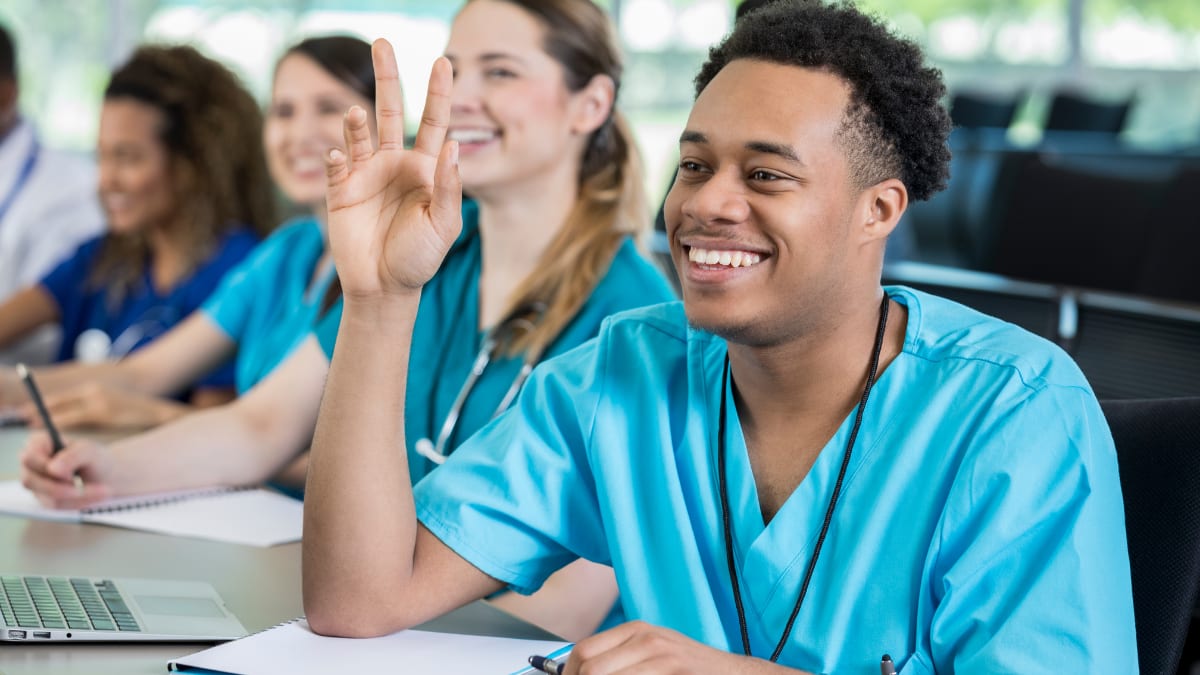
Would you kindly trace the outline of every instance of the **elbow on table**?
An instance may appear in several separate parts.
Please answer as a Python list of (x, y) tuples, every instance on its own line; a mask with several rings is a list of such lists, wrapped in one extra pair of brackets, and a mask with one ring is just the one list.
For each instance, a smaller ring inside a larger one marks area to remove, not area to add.
[(304, 601), (305, 616), (312, 631), (320, 635), (332, 637), (357, 638), (366, 638), (383, 636), (410, 627), (402, 618), (386, 612), (378, 602), (369, 603), (365, 602), (350, 603), (346, 602), (322, 602), (306, 597)]

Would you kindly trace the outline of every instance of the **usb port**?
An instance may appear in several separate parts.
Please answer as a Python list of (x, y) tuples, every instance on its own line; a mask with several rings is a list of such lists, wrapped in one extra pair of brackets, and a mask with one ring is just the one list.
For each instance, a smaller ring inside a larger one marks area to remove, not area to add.
[(27, 635), (27, 632), (23, 630), (13, 630), (11, 629), (7, 631), (7, 635), (9, 639), (25, 639)]
[(46, 639), (50, 639), (51, 635), (50, 631), (43, 632), (39, 632), (35, 631), (32, 636), (35, 638)]

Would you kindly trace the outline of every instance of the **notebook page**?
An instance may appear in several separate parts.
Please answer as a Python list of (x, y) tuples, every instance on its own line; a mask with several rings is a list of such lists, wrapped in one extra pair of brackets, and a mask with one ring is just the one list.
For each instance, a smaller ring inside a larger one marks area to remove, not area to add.
[(63, 522), (78, 522), (83, 520), (86, 512), (128, 509), (156, 503), (191, 498), (201, 495), (227, 491), (227, 488), (213, 488), (157, 493), (114, 499), (98, 503), (84, 510), (56, 509), (46, 508), (39, 503), (34, 495), (22, 486), (18, 480), (0, 481), (0, 514), (15, 515), (44, 520)]
[(391, 672), (436, 673), (440, 675), (504, 675), (520, 669), (530, 655), (548, 653), (564, 647), (565, 643), (408, 630), (377, 638), (365, 639), (332, 638), (315, 635), (304, 620), (298, 620), (170, 662), (168, 668), (198, 668), (237, 675), (255, 675), (273, 673), (300, 675), (344, 672), (351, 663), (355, 672)]
[(2, 481), (0, 485), (0, 514), (23, 516), (31, 518), (61, 522), (78, 522), (81, 518), (81, 513), (76, 510), (62, 510), (43, 507), (31, 493), (18, 481)]
[(136, 509), (87, 513), (83, 519), (88, 522), (172, 535), (265, 547), (283, 543), (299, 541), (302, 533), (303, 507), (301, 502), (277, 493), (262, 489), (252, 489), (223, 492)]

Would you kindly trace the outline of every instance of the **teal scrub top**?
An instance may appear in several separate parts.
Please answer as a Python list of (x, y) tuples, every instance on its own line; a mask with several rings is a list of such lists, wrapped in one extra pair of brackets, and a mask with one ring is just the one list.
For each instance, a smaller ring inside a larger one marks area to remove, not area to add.
[[(897, 286), (887, 290), (909, 310), (903, 351), (881, 375), (870, 397), (833, 521), (802, 609), (779, 662), (816, 673), (877, 672), (882, 653), (892, 654), (901, 674), (1137, 672), (1136, 646), (1122, 501), (1112, 438), (1093, 393), (1075, 364), (1059, 348), (1014, 326), (937, 297)], [(792, 610), (842, 459), (855, 412), (844, 421), (810, 471), (768, 525), (764, 523), (731, 390), (721, 388), (726, 352), (724, 340), (687, 327), (681, 304), (632, 311), (609, 320), (597, 339), (536, 369), (514, 407), (462, 445), (449, 462), (415, 487), (418, 518), (433, 534), (482, 571), (527, 593), (537, 589), (550, 573), (579, 556), (614, 566), (626, 617), (668, 627), (718, 649), (742, 652), (722, 531), (715, 454), (720, 398), (727, 399), (727, 465), (735, 556), (753, 655), (765, 658), (774, 648)]]
[(267, 376), (313, 329), (319, 317), (322, 300), (334, 275), (332, 270), (310, 288), (312, 274), (325, 248), (323, 233), (316, 219), (310, 216), (291, 221), (278, 229), (229, 275), (202, 307), (204, 314), (237, 344), (236, 384), (239, 394), (245, 392)]
[[(485, 337), (479, 329), (479, 280), (481, 268), (481, 246), (476, 205), (468, 201), (463, 210), (463, 230), (437, 273), (423, 289), (413, 335), (406, 396), (405, 425), (412, 481), (416, 482), (437, 466), (413, 449), (418, 439), (436, 440), (446, 416), (469, 374)], [(637, 252), (632, 239), (621, 243), (611, 264), (577, 314), (545, 352), (544, 359), (560, 354), (596, 336), (605, 317), (621, 311), (676, 299), (664, 276)], [(447, 453), (493, 418), (497, 407), (521, 369), (522, 358), (496, 357), (489, 363), (471, 391), (454, 431), (445, 445)], [(320, 323), (315, 332), (327, 356), (331, 359), (341, 315), (340, 302)]]

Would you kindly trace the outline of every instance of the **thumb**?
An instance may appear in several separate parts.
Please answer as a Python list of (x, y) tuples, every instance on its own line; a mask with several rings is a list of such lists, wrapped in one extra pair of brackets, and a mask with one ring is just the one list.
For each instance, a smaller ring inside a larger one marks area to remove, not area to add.
[(95, 454), (95, 445), (82, 441), (68, 442), (62, 450), (54, 454), (46, 465), (46, 473), (61, 480), (69, 480), (92, 462)]

